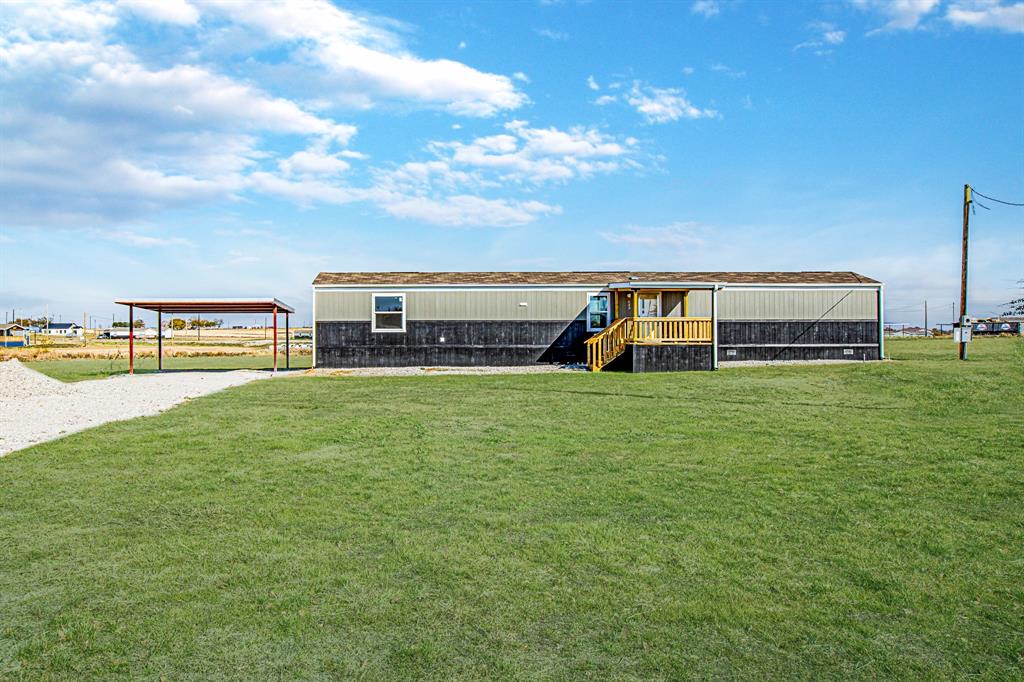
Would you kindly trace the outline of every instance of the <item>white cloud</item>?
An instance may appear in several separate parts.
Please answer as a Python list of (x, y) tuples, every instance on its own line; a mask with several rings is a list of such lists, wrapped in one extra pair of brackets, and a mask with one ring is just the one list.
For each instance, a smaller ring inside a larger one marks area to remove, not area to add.
[[(553, 181), (560, 182), (639, 167), (632, 157), (637, 140), (630, 138), (620, 141), (591, 128), (577, 127), (566, 130), (530, 127), (525, 121), (511, 121), (506, 124), (502, 133), (474, 138), (471, 142), (433, 142), (427, 147), (436, 158), (406, 162), (392, 169), (373, 169), (371, 186), (361, 188), (342, 184), (327, 159), (306, 150), (281, 163), (281, 175), (258, 171), (249, 176), (248, 190), (285, 198), (306, 207), (322, 204), (344, 205), (356, 202), (367, 202), (396, 217), (449, 226), (486, 226), (499, 227), (525, 224), (561, 211), (559, 207), (541, 201), (479, 196), (485, 191), (525, 183), (536, 186)], [(300, 173), (295, 162), (301, 160), (308, 162), (307, 172)]]
[(468, 44), (464, 41), (460, 41), (457, 46), (459, 50), (463, 50), (466, 49), (467, 45)]
[(535, 33), (539, 36), (555, 41), (564, 41), (569, 38), (569, 34), (565, 32), (545, 27), (534, 29)]
[(630, 226), (611, 232), (600, 232), (601, 236), (611, 243), (631, 247), (637, 247), (643, 249), (674, 250), (695, 249), (703, 247), (708, 243), (704, 235), (708, 233), (710, 228), (702, 224), (690, 221), (678, 221), (662, 226)]
[(909, 30), (917, 28), (923, 19), (933, 11), (939, 4), (939, 0), (851, 0), (852, 5), (860, 9), (875, 12), (888, 20), (884, 25), (870, 32), (869, 35), (875, 33), (898, 30)]
[(154, 247), (190, 247), (195, 245), (188, 239), (177, 237), (161, 237), (143, 234), (137, 232), (125, 230), (112, 230), (110, 231), (99, 231), (98, 234), (105, 239), (117, 242), (122, 244), (126, 243), (134, 246), (147, 248)]
[(192, 25), (198, 22), (200, 15), (198, 10), (186, 0), (119, 0), (118, 6), (152, 21), (182, 25)]
[[(348, 144), (357, 128), (307, 111), (296, 103), (195, 65), (180, 65), (154, 69), (145, 67), (126, 46), (109, 42), (116, 17), (108, 4), (55, 4), (20, 6), (0, 39), (0, 67), (5, 71), (0, 93), (9, 104), (0, 118), (0, 134), (6, 141), (0, 180), (11, 197), (0, 210), (10, 224), (47, 225), (127, 220), (167, 208), (190, 206), (206, 201), (230, 199), (246, 186), (245, 175), (269, 155), (262, 146), (264, 135), (297, 135), (314, 141), (323, 151)], [(60, 83), (60, 87), (38, 88), (39, 83)]]
[(479, 71), (460, 62), (446, 59), (422, 59), (404, 50), (395, 34), (367, 19), (337, 7), (326, 0), (263, 0), (257, 3), (241, 3), (230, 0), (203, 0), (203, 9), (221, 14), (239, 25), (260, 31), (269, 38), (293, 46), (297, 60), (314, 60), (327, 69), (318, 85), (324, 88), (320, 95), (334, 98), (339, 101), (372, 106), (377, 99), (395, 100), (427, 106), (439, 106), (457, 115), (476, 116), (492, 116), (502, 111), (517, 109), (529, 100), (507, 76)]
[(807, 26), (816, 36), (795, 46), (793, 51), (798, 51), (804, 49), (811, 49), (816, 55), (823, 56), (833, 53), (831, 48), (841, 44), (845, 41), (846, 35), (845, 31), (838, 29), (835, 25), (828, 22), (813, 22)]
[(1012, 33), (1024, 33), (1024, 1), (1005, 5), (997, 0), (976, 0), (972, 2), (955, 2), (948, 7), (945, 17), (947, 21), (959, 28), (969, 27), (979, 29), (990, 28)]
[(710, 66), (711, 71), (722, 74), (734, 79), (746, 77), (746, 71), (733, 68), (721, 63), (717, 63)]
[[(88, 4), (70, 2), (15, 6), (0, 33), (0, 93), (7, 106), (0, 110), (0, 136), (5, 140), (0, 180), (8, 199), (0, 208), (0, 220), (11, 226), (112, 224), (108, 233), (137, 246), (174, 245), (144, 233), (115, 227), (171, 209), (192, 209), (206, 202), (238, 201), (257, 195), (273, 196), (305, 207), (366, 203), (393, 216), (444, 225), (520, 225), (561, 211), (549, 202), (506, 194), (520, 184), (533, 193), (542, 185), (639, 167), (631, 137), (623, 140), (585, 126), (564, 130), (511, 121), (497, 134), (476, 137), (470, 141), (436, 142), (427, 147), (432, 157), (391, 167), (352, 169), (368, 155), (348, 147), (358, 130), (327, 115), (347, 93), (366, 98), (367, 107), (392, 98), (412, 107), (443, 108), (457, 114), (488, 116), (516, 108), (528, 100), (511, 83), (529, 81), (522, 71), (508, 77), (485, 73), (454, 61), (421, 59), (404, 51), (392, 24), (346, 12), (322, 0), (269, 0), (244, 6), (225, 0), (181, 0), (166, 3), (132, 0), (116, 3), (100, 1)], [(203, 51), (182, 51), (182, 62), (144, 62), (123, 40), (118, 20), (172, 23), (177, 33), (226, 27), (232, 38), (229, 54), (258, 62), (251, 52), (272, 49), (287, 56), (292, 82), (316, 91), (300, 101), (275, 95), (255, 81), (244, 81), (217, 72)], [(490, 190), (502, 191), (505, 196), (470, 196)], [(42, 90), (38, 83), (60, 84)]]
[(588, 75), (587, 82), (588, 88), (594, 91), (600, 90), (600, 86), (596, 81), (593, 75)]
[(512, 79), (525, 83), (530, 83), (530, 79), (525, 73), (521, 71), (516, 72), (512, 74)]
[[(471, 143), (455, 142), (434, 142), (431, 147), (441, 160), (453, 168), (465, 168), (475, 172), (493, 173), (499, 182), (528, 182), (536, 184), (552, 181), (561, 181), (615, 171), (633, 165), (625, 162), (631, 154), (635, 140), (619, 141), (592, 128), (576, 127), (566, 130), (551, 128), (532, 128), (524, 121), (513, 121), (506, 124), (506, 133), (476, 138)], [(481, 181), (481, 176), (471, 175), (466, 180)]]
[(625, 98), (627, 103), (643, 116), (648, 123), (665, 123), (682, 119), (714, 118), (718, 116), (718, 112), (712, 109), (702, 109), (692, 105), (685, 96), (684, 91), (678, 88), (659, 88), (635, 82)]
[(693, 75), (695, 72), (695, 68), (690, 66), (687, 66), (682, 68), (682, 73), (685, 75)]
[(298, 152), (286, 159), (279, 161), (279, 167), (283, 175), (288, 177), (297, 176), (330, 176), (339, 175), (350, 169), (350, 164), (342, 159), (336, 154), (327, 153), (321, 149), (312, 148), (307, 150)]
[(691, 6), (691, 13), (700, 15), (709, 18), (718, 15), (720, 12), (720, 4), (715, 0), (695, 0)]
[(594, 100), (594, 104), (600, 106), (604, 106), (615, 102), (619, 99), (614, 95), (603, 95)]
[(498, 227), (509, 227), (530, 223), (542, 216), (561, 213), (561, 208), (536, 201), (519, 202), (502, 199), (488, 199), (471, 195), (456, 195), (439, 199), (424, 197), (404, 197), (384, 204), (383, 208), (390, 214), (400, 218), (420, 220), (432, 224), (460, 227), (482, 225)]

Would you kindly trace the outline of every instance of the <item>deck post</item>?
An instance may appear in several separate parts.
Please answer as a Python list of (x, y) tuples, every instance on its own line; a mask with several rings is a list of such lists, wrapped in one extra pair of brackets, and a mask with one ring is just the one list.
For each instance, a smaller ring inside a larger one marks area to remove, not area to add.
[(129, 305), (129, 374), (134, 375), (134, 323), (133, 310), (134, 306)]
[(157, 310), (157, 324), (158, 346), (158, 372), (162, 372), (162, 310)]
[(717, 315), (717, 302), (719, 286), (715, 284), (712, 290), (711, 308), (712, 358), (712, 369), (717, 370), (719, 366), (718, 357), (718, 335), (717, 324), (718, 320)]
[(277, 314), (277, 308), (275, 305), (273, 312), (273, 373), (277, 372), (278, 331)]

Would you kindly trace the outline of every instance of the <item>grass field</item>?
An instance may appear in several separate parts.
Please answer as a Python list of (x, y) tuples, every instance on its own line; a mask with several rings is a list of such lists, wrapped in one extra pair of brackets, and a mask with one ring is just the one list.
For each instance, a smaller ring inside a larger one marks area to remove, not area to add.
[[(28, 367), (63, 381), (71, 382), (89, 379), (103, 378), (111, 375), (128, 373), (128, 359), (120, 359), (89, 359), (43, 360), (26, 363)], [(164, 371), (185, 370), (207, 370), (212, 371), (242, 369), (268, 369), (272, 367), (272, 355), (264, 355), (183, 357), (164, 358)], [(152, 357), (135, 358), (135, 370), (139, 373), (148, 373), (155, 372), (157, 367), (157, 359)], [(290, 363), (292, 368), (310, 368), (312, 356), (292, 354)], [(278, 368), (283, 369), (285, 365), (284, 355), (278, 357)]]
[(1016, 339), (977, 340), (969, 363), (955, 361), (951, 341), (912, 340), (891, 343), (892, 363), (729, 369), (713, 373), (330, 378), (304, 377), (249, 384), (185, 404), (162, 415), (102, 427), (0, 458), (0, 678), (310, 678), (411, 679), (948, 678), (1021, 679), (1024, 663), (1024, 346)]

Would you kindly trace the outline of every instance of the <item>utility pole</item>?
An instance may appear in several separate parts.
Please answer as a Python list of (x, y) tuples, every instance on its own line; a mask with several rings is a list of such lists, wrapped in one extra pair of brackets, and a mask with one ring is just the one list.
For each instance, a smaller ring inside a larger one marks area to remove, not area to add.
[[(971, 186), (965, 183), (964, 188), (962, 245), (962, 263), (960, 305), (960, 324), (963, 325), (967, 312), (968, 243), (969, 215), (969, 210), (971, 202)], [(967, 360), (967, 345), (963, 340), (963, 330), (961, 325), (961, 340), (959, 344), (959, 360)]]
[(924, 336), (927, 338), (930, 334), (929, 335), (928, 318), (928, 308), (927, 299), (924, 302), (924, 330), (925, 328)]

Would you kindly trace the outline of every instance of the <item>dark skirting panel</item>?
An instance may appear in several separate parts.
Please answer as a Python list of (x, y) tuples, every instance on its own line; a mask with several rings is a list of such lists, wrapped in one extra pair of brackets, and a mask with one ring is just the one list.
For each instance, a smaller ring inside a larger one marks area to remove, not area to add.
[(765, 346), (727, 347), (719, 347), (719, 362), (750, 360), (764, 361), (781, 360), (879, 360), (878, 345), (868, 346), (805, 346), (794, 345), (777, 347)]
[(604, 371), (651, 372), (670, 372), (704, 370), (712, 370), (712, 347), (708, 345), (699, 346), (675, 345), (628, 345), (624, 352), (606, 367)]
[(550, 321), (407, 321), (405, 332), (372, 332), (370, 322), (318, 322), (316, 326), (316, 363), (322, 367), (473, 366), (512, 366), (539, 363), (575, 363), (585, 361), (584, 341), (590, 336), (585, 327), (585, 321), (575, 320), (570, 322)]
[(879, 329), (877, 320), (867, 320), (845, 321), (841, 320), (809, 321), (719, 321), (719, 349), (718, 356), (720, 361), (741, 360), (795, 360), (840, 359), (879, 360)]

